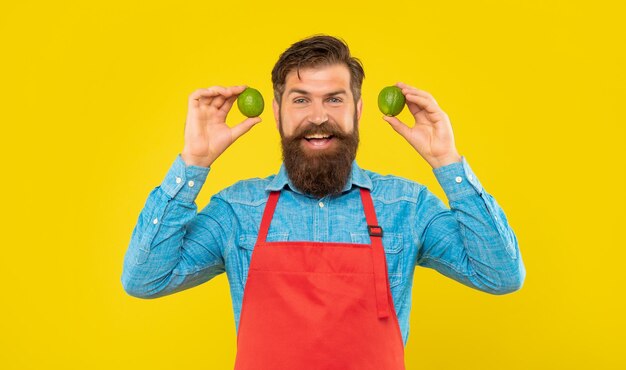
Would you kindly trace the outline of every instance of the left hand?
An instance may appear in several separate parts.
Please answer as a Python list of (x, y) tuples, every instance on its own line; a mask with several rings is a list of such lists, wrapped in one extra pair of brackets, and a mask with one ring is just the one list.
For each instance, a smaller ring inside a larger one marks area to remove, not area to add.
[(400, 82), (395, 85), (401, 88), (406, 100), (406, 105), (415, 119), (414, 127), (409, 127), (395, 117), (383, 116), (383, 119), (389, 123), (395, 131), (405, 138), (432, 167), (436, 168), (461, 161), (461, 157), (456, 149), (451, 124), (447, 114), (440, 108), (432, 95), (426, 92)]

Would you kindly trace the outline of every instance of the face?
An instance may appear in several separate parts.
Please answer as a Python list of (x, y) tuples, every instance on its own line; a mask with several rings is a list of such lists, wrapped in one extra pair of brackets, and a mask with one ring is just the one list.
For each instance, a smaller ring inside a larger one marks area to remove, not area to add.
[(362, 104), (360, 100), (355, 104), (350, 88), (350, 75), (347, 67), (340, 65), (320, 67), (300, 70), (300, 79), (295, 71), (288, 74), (280, 108), (274, 100), (274, 113), (280, 133), (285, 167), (292, 183), (301, 191), (319, 198), (340, 193), (348, 180), (358, 145), (358, 121), (360, 117)]
[[(350, 88), (350, 74), (347, 66), (339, 64), (314, 68), (301, 69), (298, 74), (295, 70), (290, 72), (286, 77), (285, 86), (280, 107), (274, 99), (273, 108), (275, 117), (281, 136), (290, 137), (304, 130), (327, 123), (347, 134), (352, 132), (360, 119), (362, 108), (362, 99), (358, 101), (355, 108), (354, 98)], [(330, 137), (311, 137), (302, 141), (303, 149), (309, 152), (326, 150), (335, 146), (337, 141)]]

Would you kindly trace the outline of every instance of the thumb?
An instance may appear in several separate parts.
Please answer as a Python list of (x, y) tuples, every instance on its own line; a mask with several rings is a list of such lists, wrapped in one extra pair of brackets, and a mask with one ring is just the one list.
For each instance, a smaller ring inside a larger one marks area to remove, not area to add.
[(391, 116), (383, 116), (382, 119), (389, 123), (392, 128), (398, 133), (406, 139), (408, 137), (410, 130), (408, 126), (395, 117)]
[(241, 136), (247, 132), (255, 125), (261, 122), (263, 120), (259, 117), (251, 117), (253, 118), (248, 118), (242, 122), (231, 128), (232, 132), (233, 140), (236, 140)]

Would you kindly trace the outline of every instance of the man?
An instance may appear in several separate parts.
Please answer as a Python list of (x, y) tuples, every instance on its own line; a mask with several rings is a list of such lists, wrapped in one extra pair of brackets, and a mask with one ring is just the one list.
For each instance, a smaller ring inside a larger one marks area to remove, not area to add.
[(143, 298), (159, 297), (204, 283), (220, 273), (227, 272), (238, 334), (236, 369), (404, 369), (403, 348), (407, 341), (413, 271), (416, 265), (430, 267), (468, 286), (497, 295), (516, 291), (523, 285), (525, 270), (514, 234), (496, 200), (484, 190), (464, 158), (456, 150), (450, 120), (429, 93), (398, 82), (416, 122), (411, 128), (394, 117), (382, 117), (429, 163), (450, 202), (451, 210), (421, 184), (393, 176), (384, 176), (360, 168), (354, 161), (358, 144), (358, 126), (362, 111), (361, 86), (364, 75), (362, 67), (342, 41), (328, 36), (316, 36), (295, 43), (281, 55), (272, 72), (274, 92), (273, 111), (282, 140), (283, 164), (276, 176), (241, 181), (213, 196), (209, 204), (197, 215), (195, 200), (214, 161), (237, 139), (261, 120), (252, 117), (231, 128), (225, 124), (227, 114), (245, 86), (201, 88), (190, 95), (185, 132), (185, 144), (162, 184), (151, 192), (134, 230), (125, 259), (122, 283), (128, 294)]

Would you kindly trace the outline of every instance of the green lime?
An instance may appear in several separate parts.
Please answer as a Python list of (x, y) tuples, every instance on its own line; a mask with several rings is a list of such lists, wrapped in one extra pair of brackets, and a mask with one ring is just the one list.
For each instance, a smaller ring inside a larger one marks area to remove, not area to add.
[(264, 101), (262, 96), (260, 92), (253, 88), (248, 87), (237, 97), (237, 103), (238, 107), (242, 114), (248, 117), (257, 117), (263, 112), (264, 108)]
[(380, 91), (378, 98), (378, 106), (380, 110), (384, 115), (389, 116), (395, 116), (399, 114), (403, 109), (405, 104), (405, 97), (402, 92), (400, 88), (396, 86), (387, 86)]

